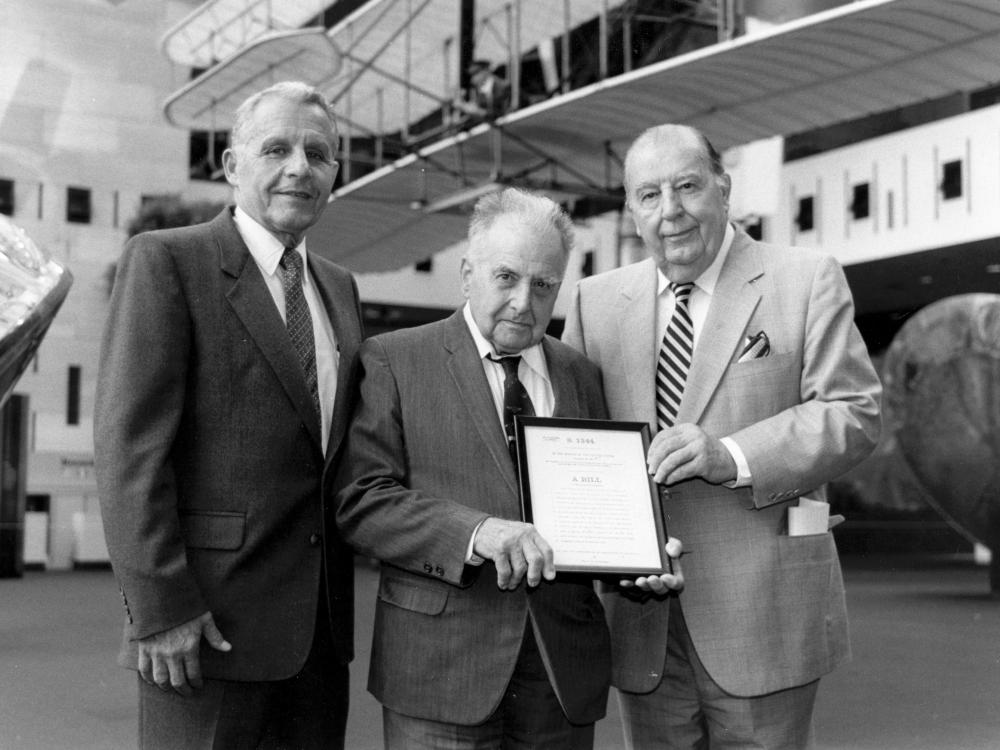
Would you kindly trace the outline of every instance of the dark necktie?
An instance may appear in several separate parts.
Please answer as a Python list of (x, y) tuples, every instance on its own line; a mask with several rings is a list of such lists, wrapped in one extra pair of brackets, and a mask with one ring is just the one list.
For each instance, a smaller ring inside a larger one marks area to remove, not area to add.
[(524, 386), (518, 377), (518, 368), (521, 360), (521, 356), (509, 356), (498, 358), (489, 355), (490, 360), (500, 363), (505, 372), (503, 405), (504, 421), (504, 427), (511, 457), (516, 467), (517, 461), (514, 416), (518, 414), (525, 416), (535, 416), (534, 407)]
[(286, 248), (280, 262), (286, 306), (286, 325), (290, 339), (297, 354), (305, 376), (306, 383), (312, 396), (313, 403), (318, 417), (321, 415), (319, 399), (315, 345), (311, 315), (303, 291), (303, 264), (301, 256), (294, 248)]
[(694, 283), (675, 284), (670, 282), (670, 287), (675, 296), (676, 302), (674, 311), (665, 331), (658, 358), (656, 378), (656, 407), (658, 428), (662, 430), (673, 425), (676, 419), (686, 379), (691, 363), (694, 336), (693, 325), (688, 306), (689, 299)]

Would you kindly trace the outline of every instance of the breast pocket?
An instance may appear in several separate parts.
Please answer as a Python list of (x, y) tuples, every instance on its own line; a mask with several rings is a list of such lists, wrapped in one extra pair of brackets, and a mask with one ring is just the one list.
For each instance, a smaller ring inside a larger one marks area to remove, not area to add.
[(726, 372), (722, 389), (726, 392), (731, 415), (738, 415), (747, 424), (777, 413), (800, 402), (801, 359), (795, 353), (784, 353), (731, 365)]
[(782, 354), (772, 354), (768, 356), (741, 362), (734, 363), (730, 368), (730, 374), (733, 379), (753, 378), (771, 374), (778, 374), (785, 370), (797, 372), (801, 369), (796, 362), (796, 357), (792, 352)]

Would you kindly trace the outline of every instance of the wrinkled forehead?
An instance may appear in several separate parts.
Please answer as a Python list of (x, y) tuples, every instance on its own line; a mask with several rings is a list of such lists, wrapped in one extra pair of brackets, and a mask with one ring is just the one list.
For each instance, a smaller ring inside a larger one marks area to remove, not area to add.
[(653, 145), (647, 148), (635, 151), (633, 162), (627, 165), (625, 176), (625, 190), (629, 193), (639, 187), (649, 184), (658, 185), (693, 178), (708, 179), (712, 174), (710, 164), (704, 153), (698, 148), (679, 146), (659, 146)]
[(247, 119), (244, 136), (246, 141), (262, 140), (271, 137), (304, 135), (307, 140), (311, 137), (322, 141), (336, 150), (337, 138), (336, 125), (325, 110), (318, 104), (275, 95), (264, 99), (256, 106)]
[(550, 281), (561, 279), (565, 271), (568, 259), (560, 233), (553, 227), (541, 228), (519, 220), (513, 216), (502, 216), (486, 231), (470, 244), (469, 257), (472, 264), (481, 271), (491, 273), (504, 270), (513, 272), (520, 276), (533, 277)]

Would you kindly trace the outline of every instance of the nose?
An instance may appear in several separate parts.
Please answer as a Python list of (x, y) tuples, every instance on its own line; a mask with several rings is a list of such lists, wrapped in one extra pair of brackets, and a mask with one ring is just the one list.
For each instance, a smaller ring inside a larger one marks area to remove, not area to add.
[(285, 170), (288, 175), (296, 176), (306, 174), (309, 169), (309, 161), (304, 149), (300, 148), (294, 148), (290, 150), (285, 162)]
[(511, 291), (509, 296), (508, 303), (511, 308), (515, 313), (520, 314), (525, 312), (530, 309), (531, 289), (531, 284), (529, 279), (522, 279)]
[(682, 202), (677, 194), (675, 190), (664, 190), (661, 196), (660, 211), (662, 220), (673, 221), (685, 212)]

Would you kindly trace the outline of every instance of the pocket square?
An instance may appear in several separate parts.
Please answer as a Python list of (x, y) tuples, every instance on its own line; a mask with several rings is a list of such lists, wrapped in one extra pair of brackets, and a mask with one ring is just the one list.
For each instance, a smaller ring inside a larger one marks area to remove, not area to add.
[(770, 352), (770, 347), (769, 340), (765, 332), (762, 330), (757, 333), (746, 338), (745, 343), (737, 362), (741, 363), (767, 356)]

